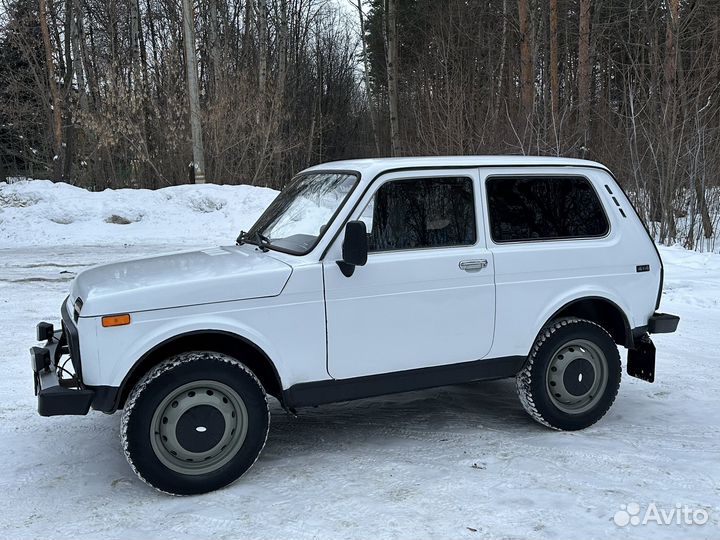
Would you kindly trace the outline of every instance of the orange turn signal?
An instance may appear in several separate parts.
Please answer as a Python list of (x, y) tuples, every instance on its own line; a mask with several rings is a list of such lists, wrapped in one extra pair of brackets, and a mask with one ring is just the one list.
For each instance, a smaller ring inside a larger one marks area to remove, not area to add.
[(121, 314), (117, 315), (103, 316), (102, 319), (102, 327), (112, 327), (126, 325), (130, 324), (131, 318), (129, 314)]

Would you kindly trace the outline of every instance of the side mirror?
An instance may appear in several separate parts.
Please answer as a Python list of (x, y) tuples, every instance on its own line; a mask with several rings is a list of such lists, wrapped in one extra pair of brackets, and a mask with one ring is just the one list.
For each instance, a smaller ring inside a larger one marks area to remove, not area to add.
[(349, 277), (354, 273), (355, 266), (362, 266), (366, 264), (368, 255), (368, 245), (366, 224), (362, 221), (349, 221), (346, 225), (344, 239), (342, 247), (342, 260), (337, 263), (344, 276)]

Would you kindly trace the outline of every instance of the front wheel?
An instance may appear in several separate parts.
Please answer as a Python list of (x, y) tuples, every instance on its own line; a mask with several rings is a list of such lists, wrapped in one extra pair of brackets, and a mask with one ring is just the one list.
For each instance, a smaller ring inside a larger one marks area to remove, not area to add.
[(592, 425), (605, 415), (614, 401), (618, 391), (622, 372), (618, 349), (611, 336), (602, 327), (588, 320), (569, 317), (553, 321), (541, 331), (524, 367), (516, 377), (518, 394), (525, 409), (536, 421), (548, 427), (563, 430), (580, 430)]
[(252, 372), (239, 361), (226, 355), (212, 352), (189, 352), (173, 357), (159, 364), (140, 380), (131, 392), (124, 409), (121, 424), (121, 441), (128, 462), (142, 480), (161, 491), (179, 495), (203, 493), (223, 487), (240, 477), (256, 460), (265, 443), (269, 427), (269, 409), (264, 389)]

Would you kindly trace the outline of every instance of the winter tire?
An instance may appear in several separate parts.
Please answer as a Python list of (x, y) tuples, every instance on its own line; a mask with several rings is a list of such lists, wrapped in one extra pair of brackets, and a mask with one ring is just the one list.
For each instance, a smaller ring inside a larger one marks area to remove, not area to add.
[(540, 332), (524, 367), (516, 377), (517, 389), (522, 404), (531, 417), (545, 426), (560, 430), (580, 430), (592, 425), (605, 415), (614, 401), (618, 391), (622, 371), (618, 349), (611, 336), (600, 326), (588, 320), (569, 317), (553, 321)]
[(239, 361), (226, 355), (212, 352), (188, 352), (165, 360), (145, 375), (132, 390), (123, 411), (120, 430), (123, 449), (128, 462), (142, 480), (161, 491), (178, 495), (187, 495), (209, 492), (232, 483), (252, 466), (265, 444), (269, 427), (269, 410), (265, 391), (255, 375)]

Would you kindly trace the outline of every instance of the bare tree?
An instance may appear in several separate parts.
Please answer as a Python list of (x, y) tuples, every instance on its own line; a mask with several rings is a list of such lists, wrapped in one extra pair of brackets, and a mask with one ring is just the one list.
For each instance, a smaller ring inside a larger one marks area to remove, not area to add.
[(559, 76), (558, 72), (559, 68), (558, 39), (558, 0), (550, 0), (550, 62), (549, 66), (550, 76), (551, 98), (551, 112), (553, 124), (553, 129), (557, 130), (557, 126), (560, 108), (560, 93)]
[(258, 88), (261, 95), (267, 93), (267, 66), (268, 62), (267, 53), (268, 50), (267, 45), (268, 17), (267, 0), (258, 0), (259, 49)]
[(522, 108), (522, 120), (525, 125), (529, 118), (533, 111), (534, 91), (534, 71), (531, 40), (528, 0), (518, 0), (518, 25), (520, 36), (520, 89)]
[(365, 32), (365, 19), (362, 4), (362, 0), (357, 0), (357, 6), (360, 28), (360, 37), (362, 48), (363, 74), (363, 81), (365, 88), (365, 92), (367, 97), (368, 109), (376, 155), (381, 155), (375, 107), (373, 103), (373, 99), (371, 85), (368, 59), (367, 42)]
[(580, 0), (579, 36), (578, 41), (578, 102), (579, 126), (581, 141), (580, 153), (581, 157), (586, 157), (588, 152), (590, 123), (590, 99), (591, 77), (590, 54), (590, 24), (591, 0)]
[(51, 43), (48, 21), (47, 5), (45, 0), (39, 0), (39, 18), (45, 56), (45, 60), (47, 72), (48, 85), (50, 92), (52, 107), (54, 145), (53, 145), (54, 155), (52, 159), (54, 164), (53, 168), (55, 180), (59, 180), (62, 174), (63, 138), (62, 110), (61, 103), (60, 94), (55, 76), (55, 69), (53, 55), (53, 47)]
[(391, 150), (393, 156), (402, 156), (403, 150), (399, 125), (399, 101), (398, 78), (399, 69), (398, 62), (398, 42), (397, 19), (397, 0), (385, 0), (386, 4), (386, 27), (387, 57), (387, 67), (389, 114), (391, 137)]

